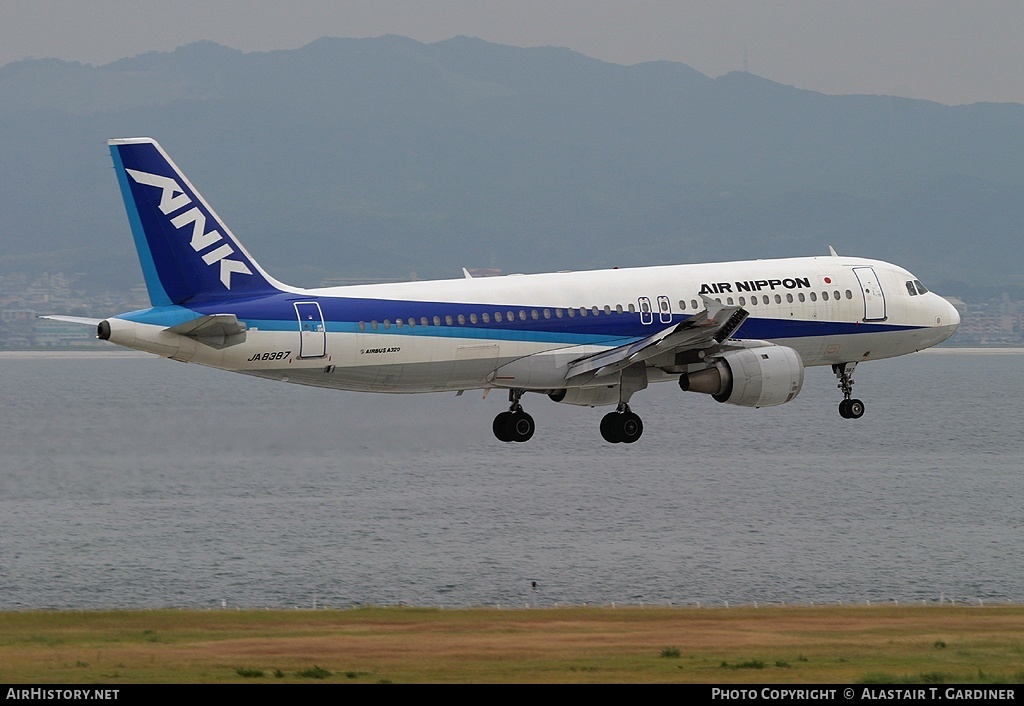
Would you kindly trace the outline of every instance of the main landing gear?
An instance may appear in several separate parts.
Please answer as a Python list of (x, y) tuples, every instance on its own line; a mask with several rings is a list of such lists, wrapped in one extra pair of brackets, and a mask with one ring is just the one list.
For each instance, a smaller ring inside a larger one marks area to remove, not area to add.
[(510, 409), (497, 415), (493, 422), (492, 429), (496, 438), (504, 442), (524, 442), (529, 440), (535, 432), (535, 424), (533, 418), (523, 410), (519, 400), (526, 390), (520, 389), (510, 389), (509, 393)]
[(631, 411), (627, 403), (620, 403), (616, 411), (605, 414), (600, 424), (600, 431), (603, 438), (610, 443), (632, 443), (638, 440), (643, 432), (643, 425), (639, 416)]
[(865, 411), (865, 404), (860, 399), (851, 399), (853, 384), (852, 374), (856, 366), (856, 362), (832, 365), (833, 371), (840, 381), (838, 387), (844, 393), (844, 399), (839, 405), (839, 412), (842, 417), (848, 419), (858, 419), (862, 417)]
[[(513, 388), (509, 393), (510, 409), (495, 416), (492, 426), (493, 433), (498, 440), (505, 442), (524, 442), (529, 440), (535, 432), (535, 423), (532, 417), (523, 410), (520, 400), (526, 390)], [(603, 438), (610, 443), (633, 443), (639, 439), (643, 432), (643, 424), (639, 416), (631, 411), (627, 403), (620, 401), (616, 411), (606, 414), (601, 420), (600, 431)]]

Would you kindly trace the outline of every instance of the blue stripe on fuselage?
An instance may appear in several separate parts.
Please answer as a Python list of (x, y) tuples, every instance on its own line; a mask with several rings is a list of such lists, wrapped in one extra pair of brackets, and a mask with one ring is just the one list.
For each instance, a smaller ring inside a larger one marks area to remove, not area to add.
[[(548, 307), (552, 318), (543, 318), (543, 308), (505, 305), (372, 299), (341, 297), (308, 297), (284, 292), (273, 295), (244, 300), (189, 302), (190, 306), (165, 306), (120, 315), (123, 319), (169, 327), (206, 315), (233, 313), (251, 329), (270, 331), (299, 331), (294, 302), (317, 301), (320, 305), (328, 332), (524, 341), (543, 343), (618, 345), (647, 336), (670, 325), (661, 323), (657, 316), (653, 324), (641, 325), (639, 313), (605, 314), (556, 318), (555, 307)], [(758, 318), (750, 316), (733, 337), (740, 339), (772, 340), (910, 330), (918, 327), (870, 323)], [(672, 324), (688, 319), (689, 315), (674, 314)], [(493, 314), (502, 311), (503, 322), (494, 322)], [(486, 311), (493, 319), (485, 324), (480, 317)], [(476, 325), (469, 322), (470, 313), (479, 317)], [(442, 326), (433, 325), (433, 316), (441, 318)], [(465, 324), (454, 323), (460, 314), (465, 317)], [(452, 317), (453, 325), (444, 325), (446, 315)], [(526, 321), (519, 319), (519, 310), (526, 311)], [(514, 321), (508, 321), (506, 313), (514, 311)], [(531, 317), (534, 310), (540, 311), (538, 320)], [(372, 329), (370, 321), (377, 321), (378, 329)], [(400, 317), (404, 321), (401, 328), (395, 324)], [(429, 321), (427, 327), (420, 324), (423, 317)], [(417, 322), (412, 327), (408, 323), (410, 317)], [(384, 320), (389, 320), (390, 328), (384, 328)]]

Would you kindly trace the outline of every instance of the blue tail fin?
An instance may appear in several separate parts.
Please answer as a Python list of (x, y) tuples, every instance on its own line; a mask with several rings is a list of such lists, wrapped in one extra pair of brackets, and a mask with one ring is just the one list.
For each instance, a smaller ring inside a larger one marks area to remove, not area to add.
[(245, 250), (156, 141), (148, 138), (127, 138), (108, 141), (152, 306), (179, 304), (193, 300), (259, 296), (286, 288), (265, 272)]

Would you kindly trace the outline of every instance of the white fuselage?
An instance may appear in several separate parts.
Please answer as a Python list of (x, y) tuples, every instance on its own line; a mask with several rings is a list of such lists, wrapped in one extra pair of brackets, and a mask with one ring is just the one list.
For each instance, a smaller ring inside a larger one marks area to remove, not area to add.
[[(421, 392), (492, 387), (549, 390), (567, 387), (566, 370), (571, 361), (648, 336), (705, 309), (701, 294), (725, 304), (742, 306), (750, 316), (733, 338), (765, 341), (795, 349), (806, 366), (859, 362), (902, 355), (932, 346), (951, 336), (960, 320), (951, 304), (931, 292), (911, 293), (916, 278), (904, 269), (881, 261), (831, 256), (415, 282), (287, 291), (270, 302), (240, 302), (233, 310), (201, 312), (205, 314), (235, 314), (247, 329), (243, 343), (217, 348), (168, 330), (156, 309), (112, 319), (112, 341), (180, 360), (300, 384), (373, 392)], [(651, 382), (704, 366), (667, 355), (646, 361)], [(571, 383), (582, 387), (608, 385), (609, 380), (593, 377)]]

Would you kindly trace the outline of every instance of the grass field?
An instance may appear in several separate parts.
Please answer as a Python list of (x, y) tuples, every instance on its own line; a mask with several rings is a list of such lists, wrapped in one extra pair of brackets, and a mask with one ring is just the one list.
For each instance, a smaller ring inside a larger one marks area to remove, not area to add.
[(863, 606), (859, 607), (635, 608), (584, 607), (504, 610), (492, 609), (363, 608), (346, 610), (291, 611), (177, 610), (0, 613), (0, 682), (64, 684), (107, 683), (405, 683), (450, 682), (467, 683), (844, 683), (863, 682), (964, 683), (1024, 682), (1024, 606), (954, 607)]

